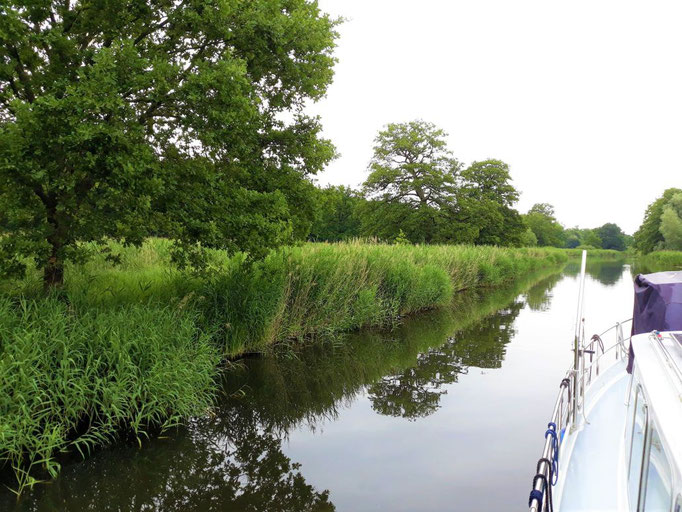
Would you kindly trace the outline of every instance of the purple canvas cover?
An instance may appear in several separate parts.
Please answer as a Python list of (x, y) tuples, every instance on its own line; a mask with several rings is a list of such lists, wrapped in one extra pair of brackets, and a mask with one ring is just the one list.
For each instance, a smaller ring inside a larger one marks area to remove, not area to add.
[[(655, 330), (662, 331), (682, 330), (682, 272), (661, 272), (637, 276), (634, 281), (635, 294), (632, 327), (632, 335), (650, 332)], [(627, 371), (631, 374), (634, 361), (634, 353), (630, 345)]]

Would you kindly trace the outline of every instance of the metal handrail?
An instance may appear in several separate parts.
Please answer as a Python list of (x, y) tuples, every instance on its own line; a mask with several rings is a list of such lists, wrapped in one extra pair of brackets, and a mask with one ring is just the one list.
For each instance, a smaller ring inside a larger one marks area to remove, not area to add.
[[(557, 428), (556, 432), (559, 437), (570, 421), (571, 411), (569, 400), (563, 401), (566, 394), (571, 397), (571, 380), (569, 379), (571, 372), (567, 372), (566, 377), (562, 382), (561, 389), (555, 403), (550, 422), (555, 424)], [(541, 459), (552, 460), (554, 456), (554, 445), (551, 437), (545, 435), (546, 439), (542, 453)], [(547, 486), (551, 486), (550, 475), (550, 466), (545, 461), (541, 461), (538, 466), (537, 473), (544, 475), (547, 482)], [(534, 484), (534, 489), (542, 492), (544, 499), (546, 499), (546, 490), (542, 481), (538, 480)], [(540, 512), (540, 503), (534, 498), (530, 504), (530, 512)], [(565, 381), (569, 381), (567, 386), (562, 385)]]
[(662, 355), (663, 359), (665, 363), (673, 372), (677, 378), (680, 383), (682, 383), (682, 371), (675, 362), (673, 357), (669, 351), (663, 343), (663, 340), (660, 333), (655, 332), (650, 336), (653, 337), (656, 343), (655, 344)]
[[(633, 320), (631, 318), (617, 323), (600, 334), (593, 336), (587, 344), (583, 343), (581, 349), (583, 362), (582, 363), (582, 376), (588, 375), (587, 383), (590, 384), (592, 377), (592, 369), (595, 368), (597, 377), (599, 374), (599, 364), (604, 355), (612, 350), (616, 349), (616, 360), (619, 360), (621, 355), (620, 350), (624, 353), (628, 352), (628, 348), (625, 346), (625, 342), (629, 340), (632, 336), (624, 337), (622, 329), (623, 325)], [(608, 333), (615, 329), (616, 331), (616, 341), (606, 349), (603, 344), (598, 344), (601, 349), (601, 354), (595, 348), (595, 343), (599, 340), (603, 341), (603, 337)], [(590, 363), (586, 365), (584, 359), (586, 353), (590, 355)], [(593, 358), (596, 353), (596, 359)]]

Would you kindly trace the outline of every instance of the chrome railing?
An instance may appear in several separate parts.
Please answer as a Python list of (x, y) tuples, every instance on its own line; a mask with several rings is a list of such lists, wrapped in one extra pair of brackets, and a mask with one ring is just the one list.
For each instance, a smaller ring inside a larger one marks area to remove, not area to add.
[(572, 412), (573, 383), (570, 370), (561, 382), (559, 395), (556, 400), (550, 422), (548, 423), (542, 455), (537, 464), (536, 475), (533, 480), (533, 485), (529, 501), (529, 507), (532, 512), (539, 512), (543, 510), (552, 510), (552, 486), (556, 483), (555, 479), (558, 474), (558, 451), (567, 427), (570, 423)]

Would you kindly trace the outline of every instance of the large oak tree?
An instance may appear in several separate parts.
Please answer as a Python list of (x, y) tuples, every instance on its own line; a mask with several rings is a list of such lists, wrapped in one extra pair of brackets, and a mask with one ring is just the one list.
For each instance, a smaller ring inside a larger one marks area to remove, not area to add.
[(475, 162), (465, 169), (447, 147), (447, 133), (430, 123), (419, 120), (411, 122), (389, 124), (375, 139), (374, 154), (369, 166), (370, 173), (362, 188), (369, 201), (359, 205), (363, 234), (393, 239), (402, 231), (411, 242), (441, 243), (464, 243), (510, 245), (519, 245), (525, 228), (519, 214), (513, 207), (519, 194), (512, 185), (508, 165), (498, 159)]
[(431, 123), (418, 120), (406, 123), (391, 123), (376, 136), (374, 143), (374, 153), (369, 167), (370, 174), (363, 185), (363, 191), (369, 202), (363, 205), (360, 212), (364, 233), (386, 238), (394, 237), (401, 228), (412, 242), (441, 243), (455, 239), (461, 225), (453, 220), (457, 210), (457, 180), (461, 165), (447, 148), (446, 133)]
[(331, 143), (320, 138), (319, 120), (304, 115), (304, 104), (323, 96), (332, 79), (337, 21), (321, 13), (315, 0), (6, 0), (0, 6), (0, 270), (4, 275), (22, 272), (29, 257), (43, 270), (46, 285), (62, 284), (66, 260), (85, 257), (82, 242), (114, 237), (136, 245), (152, 233), (175, 238), (178, 256), (191, 256), (198, 245), (262, 254), (267, 248), (306, 234), (312, 215), (309, 175), (316, 172), (335, 155)]

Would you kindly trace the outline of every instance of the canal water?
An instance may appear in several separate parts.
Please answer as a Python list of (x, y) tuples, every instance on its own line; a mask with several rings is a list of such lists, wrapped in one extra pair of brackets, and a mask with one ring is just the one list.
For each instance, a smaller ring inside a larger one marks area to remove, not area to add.
[[(493, 292), (461, 294), (452, 310), (416, 315), (390, 330), (367, 331), (303, 348), (245, 361), (225, 378), (223, 391), (214, 414), (139, 446), (120, 446), (98, 452), (85, 461), (66, 462), (60, 478), (26, 493), (18, 502), (7, 493), (0, 497), (0, 509), (19, 511), (344, 511), (493, 511), (523, 510), (561, 378), (570, 364), (578, 286), (577, 265), (557, 273), (541, 275)], [(632, 277), (628, 266), (616, 262), (589, 265), (586, 287), (586, 333), (590, 335), (632, 315)]]

